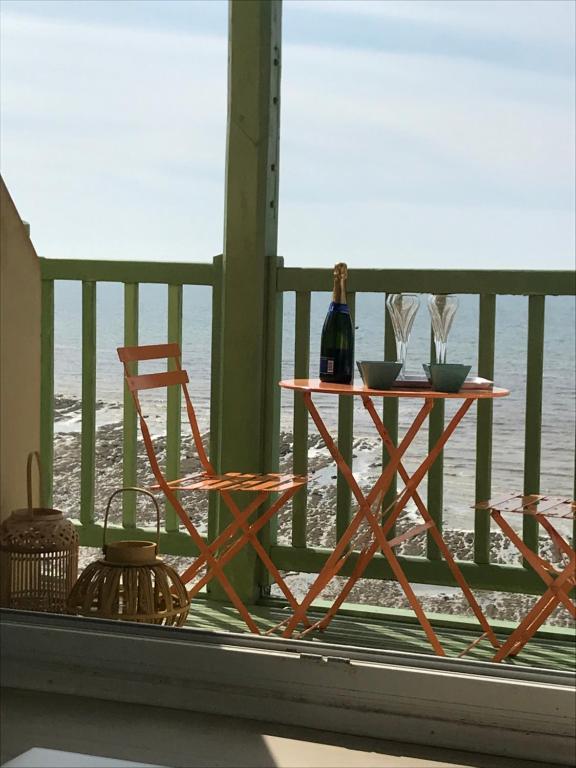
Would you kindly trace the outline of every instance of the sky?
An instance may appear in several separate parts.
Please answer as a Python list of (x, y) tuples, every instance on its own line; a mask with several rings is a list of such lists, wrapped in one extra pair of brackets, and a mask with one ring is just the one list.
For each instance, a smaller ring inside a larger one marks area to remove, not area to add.
[[(278, 251), (288, 266), (328, 266), (341, 259), (352, 267), (573, 269), (575, 248), (575, 3), (570, 0), (284, 0), (283, 9), (280, 182)], [(224, 203), (228, 4), (223, 0), (2, 0), (0, 7), (1, 171), (23, 219), (29, 221), (37, 253), (46, 257), (188, 261), (207, 261), (222, 250)]]

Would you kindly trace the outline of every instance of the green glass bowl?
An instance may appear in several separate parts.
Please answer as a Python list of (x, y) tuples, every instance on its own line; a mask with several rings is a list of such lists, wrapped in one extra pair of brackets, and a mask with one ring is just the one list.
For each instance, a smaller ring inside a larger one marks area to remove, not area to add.
[(389, 361), (357, 361), (357, 366), (365, 386), (371, 389), (383, 390), (390, 389), (400, 372), (402, 367), (402, 363)]
[(444, 392), (458, 392), (461, 388), (472, 367), (460, 364), (443, 363), (445, 364), (432, 363), (429, 365), (430, 379), (433, 389)]

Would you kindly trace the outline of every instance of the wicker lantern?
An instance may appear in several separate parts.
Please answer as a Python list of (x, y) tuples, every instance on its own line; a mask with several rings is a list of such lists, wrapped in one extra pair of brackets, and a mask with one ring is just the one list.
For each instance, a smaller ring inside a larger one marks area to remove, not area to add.
[[(67, 602), (67, 609), (69, 613), (85, 616), (138, 622), (180, 626), (185, 622), (190, 603), (186, 589), (175, 570), (166, 564), (158, 556), (160, 528), (160, 513), (156, 498), (148, 491), (138, 488), (125, 488), (115, 491), (109, 498), (105, 514), (103, 538), (103, 558), (88, 565), (72, 589)], [(141, 492), (153, 499), (157, 514), (157, 542), (143, 541), (120, 541), (106, 544), (106, 535), (109, 510), (114, 497), (125, 491)]]
[(15, 510), (0, 526), (0, 605), (7, 608), (51, 612), (64, 612), (66, 600), (77, 576), (79, 539), (75, 527), (59, 510), (32, 506), (32, 485), (31, 481), (32, 461), (36, 458), (40, 479), (40, 488), (42, 483), (39, 453), (35, 452), (28, 455), (27, 470), (27, 492), (28, 508)]

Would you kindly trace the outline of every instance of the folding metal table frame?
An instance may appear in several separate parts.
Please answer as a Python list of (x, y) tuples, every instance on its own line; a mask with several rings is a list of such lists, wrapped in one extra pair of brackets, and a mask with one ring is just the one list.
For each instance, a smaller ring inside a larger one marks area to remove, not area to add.
[[(280, 387), (302, 393), (305, 405), (318, 430), (358, 504), (358, 509), (303, 600), (285, 624), (284, 636), (291, 637), (301, 622), (307, 624), (307, 610), (327, 585), (341, 570), (353, 551), (349, 545), (364, 521), (368, 523), (370, 531), (369, 540), (358, 554), (355, 566), (336, 599), (321, 620), (306, 627), (301, 636), (314, 629), (325, 629), (377, 552), (382, 551), (435, 651), (439, 656), (446, 654), (406, 576), (393, 549), (401, 543), (425, 531), (429, 531), (483, 630), (482, 638), (487, 637), (496, 649), (499, 644), (489, 624), (417, 489), (428, 471), (471, 406), (477, 400), (503, 397), (509, 394), (508, 390), (497, 388), (478, 390), (464, 389), (457, 393), (446, 393), (425, 389), (412, 389), (372, 390), (360, 385), (327, 384), (314, 379), (281, 380)], [(345, 395), (360, 397), (389, 455), (389, 461), (367, 496), (362, 492), (351, 470), (331, 436), (313, 401), (313, 394), (337, 396)], [(402, 462), (402, 458), (425, 422), (435, 403), (438, 399), (456, 399), (462, 402), (437, 441), (415, 472), (410, 476)], [(396, 448), (372, 402), (374, 398), (420, 399), (424, 401), (412, 423)], [(386, 538), (410, 499), (414, 500), (422, 522), (400, 535), (391, 539)], [(397, 471), (405, 485), (382, 525), (374, 510), (378, 507)]]

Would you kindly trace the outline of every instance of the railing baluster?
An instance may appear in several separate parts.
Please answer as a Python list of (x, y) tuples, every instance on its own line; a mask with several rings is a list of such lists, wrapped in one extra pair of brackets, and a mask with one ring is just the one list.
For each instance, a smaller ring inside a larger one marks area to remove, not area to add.
[[(442, 451), (429, 469), (427, 479), (427, 504), (430, 515), (438, 528), (442, 532), (443, 520), (444, 451)], [(445, 417), (445, 400), (437, 400), (430, 414), (428, 436), (428, 450), (431, 451), (443, 433)], [(428, 531), (426, 546), (426, 555), (428, 559), (436, 561), (441, 560), (441, 554), (435, 541)], [(435, 363), (436, 357), (433, 333), (431, 333), (430, 342), (430, 360)]]
[[(352, 468), (353, 424), (353, 414), (354, 400), (353, 396), (340, 395), (338, 399), (338, 448), (347, 464)], [(336, 522), (336, 535), (338, 539), (343, 535), (350, 521), (351, 501), (351, 491), (345, 479), (338, 469), (336, 497), (337, 501)], [(355, 293), (348, 293), (348, 304), (353, 325), (355, 314)]]
[[(309, 374), (310, 340), (310, 315), (311, 297), (310, 292), (297, 291), (296, 295), (295, 318), (294, 378), (307, 378)], [(293, 423), (293, 473), (306, 475), (308, 473), (308, 413), (300, 393), (294, 393)], [(293, 499), (292, 506), (293, 511), (292, 520), (292, 545), (296, 547), (306, 547), (307, 501), (306, 486), (297, 492)]]
[[(265, 310), (267, 318), (265, 325), (266, 331), (264, 336), (266, 365), (264, 370), (263, 395), (263, 420), (265, 427), (262, 457), (263, 461), (262, 470), (270, 472), (278, 472), (280, 467), (281, 393), (278, 384), (281, 377), (282, 365), (282, 331), (284, 294), (277, 291), (277, 273), (284, 263), (282, 257), (270, 257), (267, 264), (268, 278), (267, 298)], [(274, 515), (270, 521), (260, 530), (259, 537), (262, 545), (267, 552), (277, 543), (278, 516)], [(260, 564), (258, 578), (259, 588), (262, 595), (269, 595), (272, 582), (271, 575), (267, 569)], [(264, 514), (273, 502), (273, 495), (269, 495), (260, 508), (259, 514)]]
[[(397, 447), (398, 441), (398, 424), (399, 402), (397, 398), (383, 398), (383, 423), (392, 441)], [(392, 323), (385, 303), (384, 305), (384, 313), (385, 317), (384, 330), (384, 360), (395, 361), (397, 358), (396, 343)], [(397, 474), (395, 473), (383, 501), (383, 509), (388, 509), (396, 497), (397, 489)], [(383, 447), (382, 453), (383, 471), (390, 460), (387, 450)], [(396, 526), (394, 525), (391, 529), (388, 538), (394, 538)], [(385, 294), (385, 301), (388, 295)]]
[[(491, 493), (493, 421), (493, 400), (479, 400), (477, 406), (476, 461), (476, 474), (475, 497), (476, 502), (489, 500)], [(494, 376), (494, 363), (496, 316), (496, 296), (492, 294), (481, 294), (479, 308), (478, 369), (478, 375), (493, 380)], [(474, 535), (474, 561), (478, 564), (488, 564), (490, 556), (490, 519), (486, 512), (477, 510), (475, 514)]]
[[(524, 472), (524, 494), (540, 493), (541, 441), (543, 373), (545, 297), (541, 295), (529, 296), (528, 327), (527, 373), (526, 396)], [(534, 552), (538, 547), (538, 521), (527, 515), (523, 515), (523, 539)]]
[(83, 525), (92, 524), (94, 517), (95, 459), (95, 446), (96, 424), (95, 414), (96, 392), (96, 283), (92, 281), (83, 281), (82, 286), (82, 413), (81, 446), (81, 483), (80, 518)]
[[(137, 485), (137, 416), (132, 396), (125, 382), (124, 387), (123, 414), (123, 486), (128, 487)], [(139, 329), (139, 285), (136, 283), (124, 284), (124, 346), (138, 346)], [(125, 493), (122, 500), (123, 508), (122, 524), (124, 528), (134, 528), (136, 524), (136, 510), (137, 496), (132, 493)], [(131, 375), (135, 375), (139, 364), (135, 361), (128, 364)]]
[[(220, 356), (221, 321), (222, 315), (221, 307), (222, 303), (222, 287), (221, 282), (222, 256), (218, 255), (213, 260), (212, 311), (211, 348), (210, 440), (210, 458), (216, 471), (220, 471), (219, 461), (220, 427), (219, 419), (220, 415), (216, 406), (219, 402), (221, 361)], [(211, 541), (216, 537), (218, 528), (218, 508), (219, 494), (210, 492), (208, 502), (209, 506), (208, 519), (208, 540)]]
[[(167, 404), (166, 446), (166, 478), (170, 480), (177, 479), (180, 473), (181, 424), (181, 387), (168, 387)], [(168, 285), (168, 342), (182, 344), (182, 285)], [(178, 531), (178, 520), (177, 513), (167, 501), (165, 507), (165, 531), (170, 532)], [(173, 370), (174, 366), (173, 361), (168, 360), (168, 370)]]
[(53, 487), (54, 427), (54, 282), (50, 280), (42, 280), (41, 299), (41, 404), (40, 445), (42, 464), (42, 501), (47, 507), (52, 507)]

